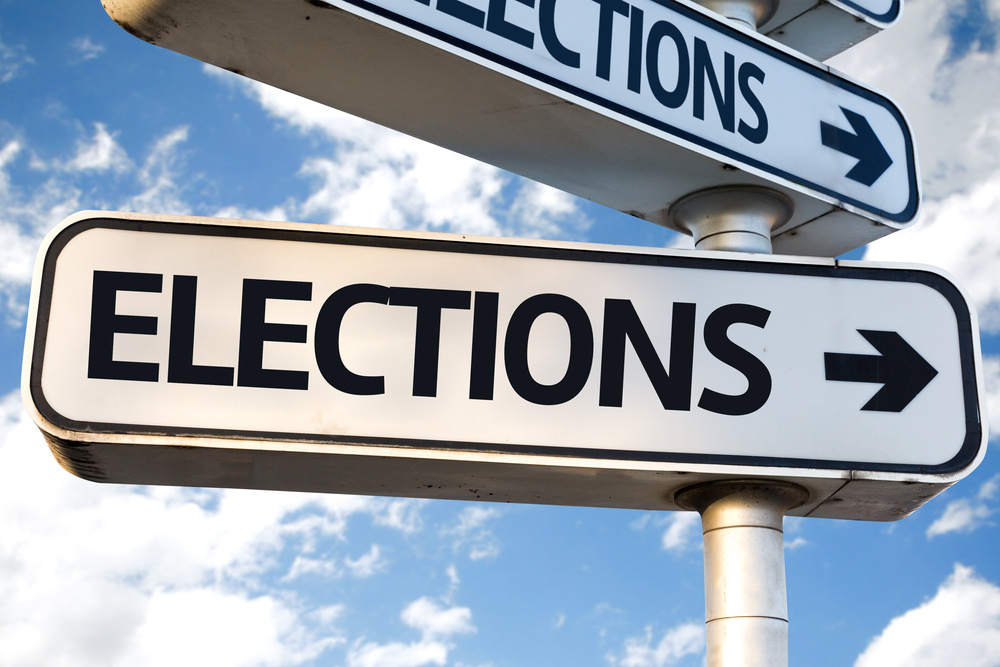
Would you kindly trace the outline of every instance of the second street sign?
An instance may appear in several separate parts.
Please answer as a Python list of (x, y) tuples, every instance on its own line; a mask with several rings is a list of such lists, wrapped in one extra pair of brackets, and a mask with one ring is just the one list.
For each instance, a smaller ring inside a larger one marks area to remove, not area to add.
[(336, 229), (316, 226), (113, 214), (80, 214), (52, 234), (40, 257), (25, 364), (25, 399), (59, 459), (73, 473), (100, 481), (235, 486), (670, 509), (673, 491), (700, 480), (737, 476), (793, 479), (811, 491), (802, 513), (847, 518), (899, 518), (970, 471), (985, 453), (977, 326), (962, 293), (939, 271), (925, 267), (777, 258)]
[(779, 253), (836, 256), (912, 223), (920, 202), (914, 146), (904, 116), (888, 98), (776, 43), (735, 26), (690, 2), (669, 0), (539, 0), (535, 2), (496, 0), (167, 0), (153, 3), (137, 0), (103, 0), (107, 10), (123, 27), (151, 42), (333, 106), (606, 205), (667, 226), (675, 225), (669, 207), (687, 194), (724, 184), (775, 187), (793, 200), (792, 218), (774, 232), (774, 250)]
[(761, 33), (789, 47), (819, 60), (825, 60), (839, 53), (888, 27), (898, 20), (902, 12), (902, 0), (826, 0), (822, 2), (804, 2), (800, 0), (776, 0), (774, 13), (766, 18), (759, 28)]

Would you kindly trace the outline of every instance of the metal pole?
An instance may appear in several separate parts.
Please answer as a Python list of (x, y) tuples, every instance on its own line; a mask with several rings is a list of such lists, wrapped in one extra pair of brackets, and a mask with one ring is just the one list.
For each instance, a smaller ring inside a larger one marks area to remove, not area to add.
[(699, 4), (708, 9), (720, 14), (730, 20), (741, 24), (755, 31), (773, 16), (777, 9), (779, 0), (694, 0)]
[(806, 490), (793, 484), (776, 481), (714, 481), (683, 490), (675, 496), (677, 504), (701, 513), (704, 542), (707, 667), (788, 667), (788, 617), (785, 578), (782, 523), (785, 512), (805, 502), (808, 497)]
[[(797, 485), (780, 481), (750, 480), (710, 482), (685, 489), (674, 496), (677, 505), (700, 513), (703, 528), (706, 617), (706, 667), (788, 667), (788, 616), (784, 558), (783, 519), (787, 511), (807, 501), (809, 493)], [(693, 235), (696, 249), (771, 254), (771, 233), (789, 221), (794, 210), (790, 199), (774, 190), (757, 186), (732, 185), (695, 192), (675, 202), (668, 213), (675, 225)], [(770, 19), (776, 10), (779, 0), (694, 0), (700, 4), (753, 31)]]
[[(782, 523), (785, 511), (806, 501), (807, 493), (799, 487), (779, 482), (723, 481), (684, 489), (675, 498), (678, 505), (699, 512), (702, 516), (705, 570), (707, 667), (788, 667), (788, 618), (785, 581)], [(726, 186), (693, 193), (675, 203), (668, 212), (677, 226), (693, 234), (697, 249), (763, 253), (771, 253), (771, 231), (786, 223), (793, 211), (791, 200), (774, 190), (753, 186)]]

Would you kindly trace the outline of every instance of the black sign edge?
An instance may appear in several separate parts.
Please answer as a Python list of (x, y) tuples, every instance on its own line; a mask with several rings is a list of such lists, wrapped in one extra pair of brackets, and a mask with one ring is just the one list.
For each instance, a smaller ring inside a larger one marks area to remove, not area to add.
[(859, 5), (853, 0), (838, 0), (843, 4), (868, 17), (873, 20), (889, 24), (895, 21), (900, 17), (901, 11), (901, 0), (893, 0), (891, 7), (885, 14), (877, 14)]
[(436, 39), (542, 83), (588, 101), (616, 113), (751, 167), (893, 222), (903, 224), (914, 220), (919, 207), (920, 195), (912, 133), (899, 108), (885, 96), (849, 79), (835, 75), (825, 68), (794, 57), (766, 41), (763, 35), (755, 39), (721, 21), (710, 18), (672, 0), (649, 0), (718, 32), (727, 33), (731, 37), (790, 65), (857, 95), (884, 108), (898, 123), (904, 137), (909, 198), (904, 208), (898, 213), (889, 212), (772, 166), (767, 163), (722, 146), (669, 124), (549, 76), (487, 50), (363, 0), (339, 0), (430, 37)]
[[(831, 265), (821, 264), (778, 263), (711, 257), (632, 253), (579, 248), (490, 243), (487, 239), (473, 241), (421, 237), (369, 235), (357, 231), (343, 232), (317, 225), (317, 230), (219, 222), (197, 224), (163, 219), (148, 220), (96, 216), (77, 220), (58, 231), (45, 251), (36, 307), (29, 378), (29, 396), (40, 418), (64, 432), (81, 435), (81, 444), (90, 444), (84, 437), (90, 434), (163, 436), (182, 438), (208, 437), (221, 440), (282, 441), (323, 444), (360, 445), (381, 449), (393, 448), (526, 455), (560, 458), (639, 462), (720, 465), (763, 468), (814, 469), (947, 476), (960, 473), (976, 462), (983, 440), (976, 365), (975, 328), (967, 302), (959, 289), (939, 273), (918, 268), (886, 268), (851, 266), (837, 261)], [(937, 465), (909, 465), (798, 458), (673, 453), (432, 440), (330, 436), (319, 437), (315, 434), (144, 426), (98, 422), (82, 422), (64, 417), (49, 404), (42, 391), (41, 378), (54, 272), (59, 253), (74, 237), (95, 228), (195, 236), (214, 236), (325, 243), (475, 254), (513, 256), (576, 261), (699, 268), (715, 270), (915, 283), (923, 284), (940, 293), (954, 309), (958, 326), (967, 435), (953, 459)]]

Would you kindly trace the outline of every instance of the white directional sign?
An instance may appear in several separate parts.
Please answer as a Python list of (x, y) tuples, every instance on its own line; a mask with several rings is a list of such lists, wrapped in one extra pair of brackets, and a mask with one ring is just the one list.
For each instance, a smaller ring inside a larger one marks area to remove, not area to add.
[(726, 184), (773, 186), (794, 200), (792, 219), (775, 232), (775, 252), (836, 256), (913, 222), (920, 204), (916, 160), (909, 127), (897, 107), (882, 95), (685, 0), (537, 0), (317, 0), (307, 3), (266, 0), (168, 0), (152, 3), (135, 0), (103, 0), (110, 14), (130, 31), (150, 41), (329, 104), (615, 208), (669, 226), (671, 204), (691, 192)]
[(735, 258), (731, 255), (332, 229), (316, 226), (83, 213), (52, 234), (40, 258), (25, 365), (25, 397), (62, 464), (80, 476), (108, 481), (301, 489), (442, 497), (482, 497), (512, 501), (671, 508), (673, 491), (694, 481), (735, 475), (795, 479), (813, 494), (803, 513), (856, 518), (899, 518), (971, 470), (984, 454), (977, 324), (960, 290), (935, 269), (782, 258)]
[(811, 57), (824, 61), (888, 27), (899, 19), (902, 11), (902, 0), (781, 0), (777, 0), (775, 12), (758, 28), (761, 33), (787, 46)]

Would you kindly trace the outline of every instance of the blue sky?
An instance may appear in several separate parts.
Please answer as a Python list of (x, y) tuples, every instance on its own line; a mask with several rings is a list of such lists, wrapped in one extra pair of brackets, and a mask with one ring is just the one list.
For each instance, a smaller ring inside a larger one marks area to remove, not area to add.
[[(704, 605), (700, 530), (694, 514), (261, 492), (96, 485), (60, 470), (21, 405), (18, 386), (32, 265), (41, 239), (60, 220), (77, 210), (98, 209), (252, 218), (655, 246), (686, 245), (670, 232), (146, 44), (116, 27), (96, 0), (35, 3), (0, 0), (0, 494), (0, 664), (11, 667), (206, 664), (215, 666), (494, 667), (561, 664), (628, 667), (704, 664)], [(996, 558), (1000, 468), (990, 453), (974, 473), (905, 520), (890, 524), (808, 519), (787, 519), (785, 537), (790, 625), (790, 663), (820, 666), (1000, 666), (1000, 559)], [(979, 313), (990, 408), (1000, 416), (1000, 57), (996, 51), (1000, 1), (908, 0), (900, 24), (831, 61), (834, 66), (892, 96), (913, 124), (926, 194), (919, 225), (865, 248), (865, 259), (924, 263), (944, 267), (967, 289)]]

